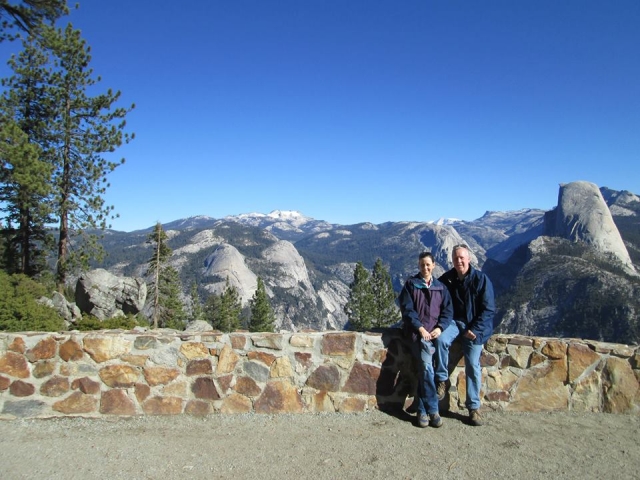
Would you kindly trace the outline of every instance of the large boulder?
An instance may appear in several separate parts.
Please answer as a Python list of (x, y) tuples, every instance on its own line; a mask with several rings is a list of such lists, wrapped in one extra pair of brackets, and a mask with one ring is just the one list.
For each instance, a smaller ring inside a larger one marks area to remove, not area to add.
[(101, 320), (129, 314), (138, 314), (144, 306), (147, 293), (146, 282), (140, 277), (118, 277), (103, 269), (96, 269), (81, 275), (77, 282), (75, 293), (76, 304), (82, 312), (90, 314)]

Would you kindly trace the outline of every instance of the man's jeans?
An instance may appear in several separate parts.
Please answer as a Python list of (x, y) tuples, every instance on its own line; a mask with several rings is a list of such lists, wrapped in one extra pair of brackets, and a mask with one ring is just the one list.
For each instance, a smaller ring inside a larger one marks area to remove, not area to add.
[(438, 401), (434, 378), (433, 355), (435, 350), (431, 341), (425, 341), (422, 337), (419, 341), (415, 341), (412, 345), (413, 355), (419, 360), (420, 366), (420, 371), (418, 381), (418, 400), (417, 407), (418, 415), (438, 413)]
[(454, 340), (459, 338), (461, 342), (465, 363), (466, 385), (466, 397), (465, 406), (470, 410), (479, 409), (481, 405), (480, 398), (480, 394), (482, 379), (482, 372), (480, 364), (480, 358), (483, 348), (483, 344), (474, 344), (473, 341), (462, 336), (463, 331), (455, 321), (449, 327), (444, 330), (438, 338), (434, 341), (436, 352), (436, 360), (435, 377), (437, 382), (443, 382), (449, 380), (448, 362), (449, 364), (449, 349)]

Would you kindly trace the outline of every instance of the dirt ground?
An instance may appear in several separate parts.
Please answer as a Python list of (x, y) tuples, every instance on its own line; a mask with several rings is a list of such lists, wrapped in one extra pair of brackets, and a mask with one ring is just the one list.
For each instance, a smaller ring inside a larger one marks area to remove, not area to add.
[(285, 479), (361, 479), (516, 478), (637, 479), (640, 475), (640, 416), (599, 414), (542, 413), (528, 414), (485, 413), (486, 425), (481, 427), (468, 426), (463, 416), (446, 417), (441, 428), (417, 428), (412, 417), (403, 413), (396, 416), (377, 411), (363, 414), (238, 415), (232, 416), (217, 415), (201, 418), (184, 415), (102, 419), (67, 418), (0, 420), (0, 476), (6, 480), (29, 478), (64, 479)]

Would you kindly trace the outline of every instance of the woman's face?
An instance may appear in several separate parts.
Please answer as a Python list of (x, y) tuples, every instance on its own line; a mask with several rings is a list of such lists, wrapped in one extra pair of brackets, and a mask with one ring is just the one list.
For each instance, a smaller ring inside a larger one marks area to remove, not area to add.
[(432, 272), (435, 267), (435, 263), (433, 261), (430, 257), (426, 257), (419, 259), (419, 267), (420, 273), (423, 278), (428, 281), (431, 279)]

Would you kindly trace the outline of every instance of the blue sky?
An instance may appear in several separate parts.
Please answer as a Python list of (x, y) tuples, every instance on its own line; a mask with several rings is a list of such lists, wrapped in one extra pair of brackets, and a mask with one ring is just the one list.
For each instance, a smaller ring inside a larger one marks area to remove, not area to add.
[[(194, 215), (222, 216), (253, 212), (268, 213), (275, 209), (299, 211), (308, 216), (341, 224), (394, 221), (427, 221), (447, 217), (475, 220), (488, 210), (549, 209), (556, 205), (559, 184), (579, 180), (640, 194), (640, 5), (637, 0), (371, 1), (347, 0), (211, 0), (173, 1), (86, 0), (66, 19), (81, 30), (92, 50), (94, 74), (102, 76), (101, 87), (122, 90), (122, 105), (137, 104), (126, 120), (136, 139), (116, 152), (127, 161), (112, 174), (107, 199), (121, 216), (111, 223), (114, 229), (129, 231)], [(19, 45), (0, 45), (2, 58)], [(1, 66), (0, 76), (7, 76), (8, 68)]]

